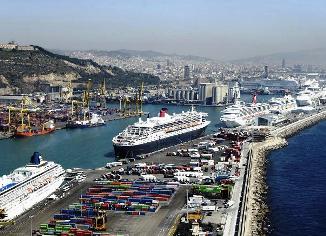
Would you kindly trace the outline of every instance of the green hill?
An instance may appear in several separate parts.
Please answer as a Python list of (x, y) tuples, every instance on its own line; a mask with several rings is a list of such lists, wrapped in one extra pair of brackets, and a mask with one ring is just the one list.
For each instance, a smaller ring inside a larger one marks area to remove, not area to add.
[(83, 83), (91, 79), (95, 85), (100, 83), (105, 78), (109, 87), (132, 86), (137, 86), (143, 81), (145, 85), (156, 84), (159, 82), (159, 78), (149, 74), (126, 71), (114, 66), (103, 66), (98, 64), (91, 60), (87, 60), (79, 59), (53, 53), (34, 45), (35, 51), (25, 51), (13, 50), (9, 51), (5, 50), (0, 50), (0, 88), (13, 88), (18, 89), (23, 93), (30, 92), (37, 90), (37, 85), (41, 83), (50, 83), (56, 85), (64, 84), (66, 82), (70, 80), (74, 83)]

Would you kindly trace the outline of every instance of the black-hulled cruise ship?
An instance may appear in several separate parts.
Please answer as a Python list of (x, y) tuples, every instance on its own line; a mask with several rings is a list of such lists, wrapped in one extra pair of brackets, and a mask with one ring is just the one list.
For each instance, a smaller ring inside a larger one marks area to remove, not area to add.
[(157, 117), (147, 118), (146, 122), (140, 118), (138, 122), (129, 126), (122, 132), (112, 139), (115, 152), (115, 154), (118, 158), (123, 158), (134, 157), (137, 155), (153, 152), (176, 144), (194, 139), (200, 136), (204, 133), (206, 128), (211, 122), (206, 120), (207, 114), (205, 113), (195, 111), (193, 108), (189, 111), (178, 114), (169, 115), (166, 108), (162, 108)]

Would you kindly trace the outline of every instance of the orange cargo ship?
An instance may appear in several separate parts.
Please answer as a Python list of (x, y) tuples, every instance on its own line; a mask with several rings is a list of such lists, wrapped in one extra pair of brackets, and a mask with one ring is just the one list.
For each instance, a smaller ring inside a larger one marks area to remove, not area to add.
[(51, 120), (43, 124), (43, 127), (40, 129), (34, 129), (24, 124), (20, 125), (16, 130), (15, 136), (20, 137), (29, 137), (34, 136), (47, 134), (54, 131), (55, 129), (54, 122)]

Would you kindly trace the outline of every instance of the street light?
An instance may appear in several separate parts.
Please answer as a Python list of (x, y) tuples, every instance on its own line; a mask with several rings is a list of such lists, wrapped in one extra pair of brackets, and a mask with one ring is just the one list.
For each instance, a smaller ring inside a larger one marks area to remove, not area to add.
[(33, 236), (33, 224), (32, 226), (33, 220), (32, 222), (34, 215), (32, 215), (30, 216), (29, 217), (31, 221), (30, 222), (30, 232), (31, 234), (29, 235)]

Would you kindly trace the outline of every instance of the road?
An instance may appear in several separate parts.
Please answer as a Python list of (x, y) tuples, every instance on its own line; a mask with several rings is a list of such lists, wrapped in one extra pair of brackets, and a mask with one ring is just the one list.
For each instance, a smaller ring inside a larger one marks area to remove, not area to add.
[(240, 198), (243, 185), (245, 182), (244, 176), (245, 168), (244, 164), (247, 164), (247, 157), (250, 146), (249, 142), (245, 142), (242, 150), (241, 157), (239, 165), (241, 167), (240, 174), (239, 178), (234, 185), (231, 200), (235, 203), (231, 207), (227, 209), (227, 217), (224, 229), (223, 235), (227, 236), (234, 235), (235, 235), (235, 230), (237, 221), (237, 217), (240, 205), (243, 202), (240, 202)]

